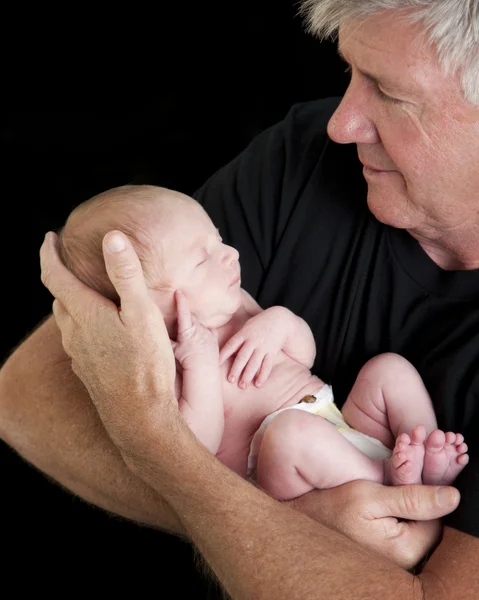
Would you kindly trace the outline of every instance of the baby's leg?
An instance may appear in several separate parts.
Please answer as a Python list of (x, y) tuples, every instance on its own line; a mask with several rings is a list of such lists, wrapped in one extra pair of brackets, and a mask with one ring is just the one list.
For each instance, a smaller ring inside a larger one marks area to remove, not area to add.
[(352, 480), (365, 479), (382, 483), (384, 479), (384, 460), (373, 460), (358, 450), (336, 430), (334, 426), (321, 417), (297, 409), (285, 411), (274, 418), (265, 432), (259, 452), (257, 470), (257, 484), (278, 500), (288, 500), (299, 496), (315, 488), (331, 488)]
[(386, 353), (377, 356), (367, 362), (361, 370), (351, 391), (342, 409), (342, 413), (347, 423), (352, 427), (383, 442), (387, 447), (392, 448), (397, 437), (403, 433), (410, 434), (417, 425), (423, 425), (427, 436), (437, 427), (434, 409), (429, 395), (418, 372), (411, 363), (399, 355), (391, 353)]
[(415, 483), (448, 484), (452, 482), (468, 461), (467, 448), (461, 435), (450, 432), (445, 434), (438, 429), (432, 402), (419, 374), (412, 364), (398, 354), (386, 353), (371, 359), (361, 370), (342, 411), (344, 417), (351, 427), (378, 439), (391, 449), (396, 439), (391, 461), (386, 467), (386, 479), (395, 484)]

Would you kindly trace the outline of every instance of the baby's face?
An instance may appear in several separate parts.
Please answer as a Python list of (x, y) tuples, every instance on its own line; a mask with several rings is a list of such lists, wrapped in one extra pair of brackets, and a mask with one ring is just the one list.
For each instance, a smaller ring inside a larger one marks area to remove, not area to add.
[(205, 326), (216, 328), (228, 322), (241, 304), (240, 291), (241, 282), (240, 277), (239, 253), (233, 248), (224, 244), (217, 229), (201, 206), (195, 202), (180, 202), (168, 221), (168, 227), (162, 238), (163, 267), (165, 276), (173, 289), (181, 289), (185, 295), (190, 309)]

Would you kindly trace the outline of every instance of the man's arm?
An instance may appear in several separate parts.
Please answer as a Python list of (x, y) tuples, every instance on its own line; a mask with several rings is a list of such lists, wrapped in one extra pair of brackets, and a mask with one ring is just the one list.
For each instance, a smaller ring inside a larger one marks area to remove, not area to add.
[[(163, 499), (129, 470), (105, 430), (84, 386), (72, 372), (71, 364), (62, 347), (60, 333), (51, 316), (17, 348), (0, 372), (0, 436), (24, 458), (69, 490), (95, 505), (126, 518), (177, 534), (185, 533), (181, 523)], [(326, 525), (341, 530), (343, 521), (347, 535), (362, 541), (366, 536), (369, 546), (391, 557), (400, 564), (415, 564), (429, 545), (422, 534), (404, 522), (403, 534), (384, 532), (382, 522), (395, 519), (375, 520), (375, 527), (366, 519), (355, 519), (355, 523), (348, 523), (347, 515), (361, 511), (362, 506), (369, 506), (377, 495), (374, 490), (368, 497), (361, 497), (357, 491), (358, 482), (351, 482), (349, 491), (342, 486), (326, 493), (311, 491), (297, 507), (319, 518), (323, 512), (327, 517)], [(423, 515), (417, 517), (427, 519), (441, 516), (450, 510), (429, 512), (425, 506)], [(406, 515), (413, 520), (416, 515)]]
[(84, 499), (106, 510), (139, 522), (174, 533), (182, 533), (181, 525), (164, 501), (128, 469), (106, 432), (82, 383), (72, 372), (71, 362), (63, 350), (60, 333), (51, 316), (15, 350), (0, 371), (0, 436), (24, 458), (58, 482)]
[[(414, 576), (383, 557), (362, 548), (344, 536), (275, 501), (231, 472), (215, 459), (204, 454), (198, 456), (192, 440), (177, 440), (177, 445), (184, 453), (177, 456), (176, 470), (163, 462), (157, 472), (151, 469), (152, 461), (141, 464), (134, 459), (128, 464), (154, 488), (158, 477), (164, 483), (166, 477), (171, 477), (165, 496), (180, 518), (187, 532), (233, 598), (295, 599), (299, 600), (315, 598), (369, 600), (376, 598), (383, 600), (449, 600), (453, 598), (475, 599), (479, 597), (479, 539), (446, 527), (444, 538), (420, 575)], [(412, 495), (404, 504), (415, 503)], [(194, 469), (191, 465), (191, 456), (195, 456)]]
[[(123, 235), (124, 250), (118, 254), (107, 250), (108, 235), (104, 249), (107, 272), (121, 299), (121, 310), (76, 280), (59, 262), (51, 235), (42, 248), (43, 281), (55, 296), (54, 314), (63, 336), (63, 344), (72, 361), (72, 368), (82, 379), (112, 440), (131, 469), (167, 500), (188, 533), (233, 598), (295, 599), (322, 597), (332, 600), (351, 598), (362, 599), (439, 600), (453, 597), (476, 598), (479, 591), (478, 540), (450, 529), (421, 575), (415, 576), (382, 557), (365, 550), (347, 538), (283, 504), (277, 502), (224, 466), (196, 439), (179, 411), (174, 392), (174, 362), (170, 342), (161, 313), (149, 296), (138, 258), (127, 238)], [(437, 503), (436, 492), (444, 492), (447, 507), (457, 502), (457, 491), (450, 487), (416, 486), (377, 487), (378, 494), (398, 499), (397, 517), (405, 517), (401, 509), (417, 505), (428, 495), (430, 507)]]

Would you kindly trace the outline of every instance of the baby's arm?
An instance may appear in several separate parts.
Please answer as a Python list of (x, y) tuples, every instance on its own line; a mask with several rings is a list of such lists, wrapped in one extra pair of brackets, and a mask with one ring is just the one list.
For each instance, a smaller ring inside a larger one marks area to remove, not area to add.
[(185, 296), (178, 290), (176, 295), (178, 322), (178, 329), (177, 340), (173, 345), (176, 358), (183, 368), (183, 379), (182, 394), (178, 401), (180, 410), (194, 434), (213, 454), (217, 452), (223, 435), (224, 427), (224, 411), (222, 389), (219, 364), (219, 353), (217, 336), (198, 321), (195, 316), (191, 314)]
[(231, 337), (222, 348), (220, 354), (220, 364), (224, 363), (231, 355), (237, 354), (228, 376), (232, 383), (239, 379), (240, 386), (245, 387), (256, 375), (255, 384), (261, 386), (270, 374), (275, 356), (281, 351), (310, 369), (314, 361), (316, 351), (314, 338), (310, 329), (306, 322), (285, 307), (274, 306), (264, 310), (244, 291), (243, 297), (243, 305), (246, 311), (251, 317), (236, 334)]
[(314, 360), (316, 356), (316, 344), (311, 330), (308, 324), (302, 319), (284, 307), (272, 307), (281, 309), (282, 315), (280, 319), (280, 323), (287, 328), (288, 334), (284, 345), (282, 349), (287, 355), (304, 365), (309, 369), (313, 366)]
[[(316, 344), (311, 329), (305, 321), (286, 308), (278, 305), (264, 311), (250, 295), (242, 289), (243, 305), (248, 314), (253, 317), (263, 312), (275, 311), (278, 327), (286, 331), (286, 337), (282, 351), (292, 358), (303, 364), (309, 368), (313, 365), (316, 354)], [(260, 319), (257, 323), (261, 323)]]

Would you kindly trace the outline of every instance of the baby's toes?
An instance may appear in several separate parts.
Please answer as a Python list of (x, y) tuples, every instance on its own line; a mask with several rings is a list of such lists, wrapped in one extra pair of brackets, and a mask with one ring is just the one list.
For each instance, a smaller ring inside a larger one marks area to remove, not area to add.
[(392, 462), (394, 468), (397, 468), (407, 460), (407, 456), (405, 452), (401, 451), (397, 451), (397, 449), (395, 449), (393, 453), (391, 458)]
[(455, 444), (456, 440), (456, 434), (453, 432), (446, 432), (445, 435), (445, 443), (448, 444), (452, 445)]
[(468, 464), (469, 460), (469, 455), (465, 453), (459, 455), (456, 460), (459, 465), (464, 466)]
[(411, 440), (409, 435), (407, 433), (403, 433), (399, 435), (396, 440), (396, 446), (397, 448), (400, 444), (405, 445), (409, 445), (411, 444)]

